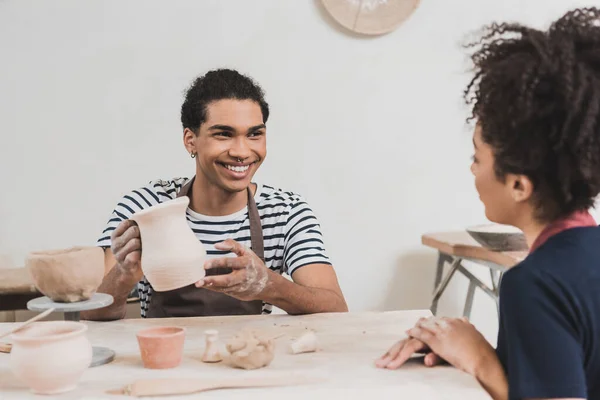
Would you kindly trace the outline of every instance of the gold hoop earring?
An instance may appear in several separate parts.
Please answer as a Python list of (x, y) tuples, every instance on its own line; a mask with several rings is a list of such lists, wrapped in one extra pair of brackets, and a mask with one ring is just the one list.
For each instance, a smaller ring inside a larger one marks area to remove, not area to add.
[(191, 151), (190, 156), (191, 158), (195, 158), (196, 156), (196, 154), (192, 152)]

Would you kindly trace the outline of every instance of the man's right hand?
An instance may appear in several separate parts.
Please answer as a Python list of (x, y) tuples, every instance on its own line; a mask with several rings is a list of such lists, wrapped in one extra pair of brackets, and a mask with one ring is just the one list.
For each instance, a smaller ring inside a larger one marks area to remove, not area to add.
[(116, 260), (116, 266), (122, 274), (132, 277), (136, 282), (142, 279), (143, 275), (141, 267), (141, 240), (139, 228), (135, 222), (131, 220), (125, 220), (118, 225), (111, 235), (111, 250)]
[(98, 293), (110, 294), (114, 300), (111, 305), (99, 309), (83, 311), (81, 313), (81, 319), (87, 320), (104, 321), (121, 319), (126, 316), (127, 298), (132, 289), (143, 277), (141, 266), (141, 240), (139, 228), (135, 222), (130, 220), (125, 220), (116, 227), (111, 236), (111, 249), (105, 251), (105, 267), (108, 271), (98, 289)]

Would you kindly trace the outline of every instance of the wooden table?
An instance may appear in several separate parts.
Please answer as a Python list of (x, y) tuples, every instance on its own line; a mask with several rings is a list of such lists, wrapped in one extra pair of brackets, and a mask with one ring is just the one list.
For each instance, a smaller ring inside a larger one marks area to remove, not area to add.
[[(89, 325), (88, 336), (92, 344), (112, 348), (117, 354), (113, 363), (88, 369), (84, 374), (77, 389), (60, 397), (66, 399), (116, 399), (128, 397), (105, 394), (107, 390), (118, 389), (138, 379), (169, 378), (190, 378), (205, 379), (231, 377), (306, 376), (326, 379), (323, 383), (281, 388), (221, 390), (203, 393), (201, 398), (254, 399), (287, 399), (356, 398), (457, 399), (464, 400), (490, 398), (472, 377), (448, 365), (432, 368), (423, 367), (421, 358), (412, 360), (402, 368), (396, 371), (376, 369), (373, 361), (404, 335), (404, 331), (414, 325), (418, 318), (431, 315), (429, 310), (407, 311), (324, 314), (301, 316), (286, 315), (124, 320), (109, 322), (85, 322)], [(221, 340), (226, 341), (243, 328), (254, 329), (266, 335), (286, 334), (276, 340), (276, 357), (267, 368), (250, 371), (231, 368), (224, 362), (217, 364), (205, 364), (200, 361), (204, 348), (204, 330), (218, 328)], [(146, 370), (142, 366), (135, 334), (141, 328), (166, 325), (182, 326), (187, 329), (183, 363), (178, 367), (170, 370)], [(9, 368), (9, 355), (0, 353), (0, 398), (23, 399), (32, 397), (26, 387), (16, 380)], [(292, 339), (308, 329), (315, 330), (320, 342), (320, 352), (293, 355), (288, 352), (287, 347)], [(13, 324), (0, 324), (1, 331), (9, 329)], [(168, 398), (192, 399), (189, 395)]]
[[(459, 272), (469, 280), (469, 285), (463, 311), (463, 316), (470, 317), (474, 297), (475, 289), (479, 288), (493, 299), (498, 307), (499, 293), (499, 286), (504, 272), (527, 257), (527, 251), (515, 252), (500, 252), (487, 249), (478, 244), (466, 231), (455, 231), (426, 234), (422, 236), (422, 244), (437, 250), (439, 252), (431, 309), (432, 313), (436, 314), (439, 300), (455, 273)], [(492, 284), (491, 288), (468, 270), (461, 264), (465, 260), (470, 261), (482, 266), (489, 268)], [(444, 267), (447, 262), (451, 265), (449, 271), (443, 277)]]
[(26, 305), (28, 301), (34, 298), (43, 296), (36, 288), (29, 274), (27, 268), (22, 268), (16, 268), (0, 269), (0, 311), (27, 309)]

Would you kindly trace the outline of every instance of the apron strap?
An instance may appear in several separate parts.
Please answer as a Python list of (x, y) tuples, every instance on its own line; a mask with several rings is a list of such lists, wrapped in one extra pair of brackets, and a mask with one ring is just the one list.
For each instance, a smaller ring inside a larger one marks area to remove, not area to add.
[(195, 176), (183, 185), (182, 186), (178, 193), (177, 192), (176, 198), (182, 197), (184, 196), (188, 196), (189, 191), (192, 186), (195, 179)]
[[(264, 241), (262, 227), (260, 217), (256, 203), (249, 186), (247, 189), (247, 204), (249, 219), (250, 230), (251, 248), (254, 253), (265, 263), (264, 252)], [(192, 186), (195, 179), (195, 176), (182, 186), (176, 197), (188, 196), (188, 194)]]
[(247, 189), (248, 203), (248, 210), (252, 251), (265, 263), (264, 250), (264, 243), (262, 227), (258, 209), (251, 191), (249, 186)]

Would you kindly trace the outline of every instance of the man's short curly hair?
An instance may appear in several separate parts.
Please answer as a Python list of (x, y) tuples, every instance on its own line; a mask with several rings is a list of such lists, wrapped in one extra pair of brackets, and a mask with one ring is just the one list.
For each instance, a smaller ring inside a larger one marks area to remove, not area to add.
[(261, 87), (249, 77), (241, 74), (237, 71), (229, 69), (218, 69), (207, 72), (206, 74), (195, 79), (191, 86), (187, 89), (184, 102), (181, 108), (181, 121), (184, 129), (188, 128), (197, 134), (202, 123), (206, 121), (207, 106), (212, 102), (225, 99), (248, 100), (255, 101), (261, 108), (263, 119), (263, 124), (267, 122), (269, 115), (269, 107), (264, 98), (264, 93)]
[(584, 8), (571, 11), (553, 23), (547, 31), (541, 31), (517, 24), (493, 24), (486, 27), (480, 40), (465, 47), (473, 50), (471, 58), (475, 68), (475, 75), (465, 91), (465, 101), (472, 106), (472, 117), (481, 127), (483, 141), (491, 146), (495, 157), (495, 172), (501, 180), (507, 173), (527, 175), (534, 184), (533, 200), (538, 211), (537, 218), (543, 221), (551, 221), (565, 216), (575, 211), (591, 209), (600, 190), (600, 11), (596, 8)]

